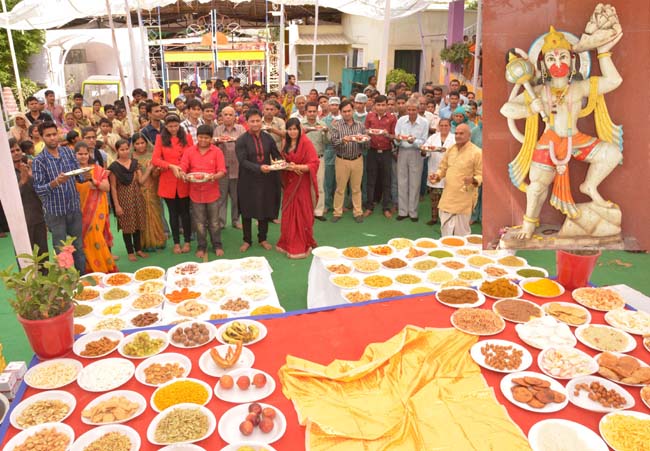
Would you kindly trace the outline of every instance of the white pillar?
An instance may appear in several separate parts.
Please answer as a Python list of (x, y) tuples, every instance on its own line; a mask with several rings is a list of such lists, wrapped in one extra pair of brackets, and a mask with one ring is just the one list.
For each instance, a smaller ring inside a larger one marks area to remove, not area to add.
[(144, 27), (142, 17), (140, 5), (138, 0), (137, 3), (137, 7), (138, 25), (139, 29), (142, 48), (142, 55), (144, 63), (143, 72), (143, 80), (145, 89), (148, 95), (151, 89), (151, 74), (150, 69), (149, 50), (149, 46), (148, 35)]
[(474, 66), (473, 77), (472, 81), (473, 89), (478, 97), (478, 86), (477, 88), (479, 72), (480, 60), (479, 56), (481, 52), (482, 38), (482, 0), (478, 0), (477, 16), (476, 39), (474, 62)]
[(318, 0), (316, 0), (315, 7), (315, 17), (314, 28), (313, 43), (312, 66), (312, 87), (315, 87), (316, 83), (315, 79), (316, 69), (316, 53), (317, 47), (318, 27), (319, 7)]
[(385, 0), (384, 23), (384, 27), (382, 39), (382, 47), (381, 58), (379, 64), (377, 85), (379, 93), (386, 94), (386, 79), (388, 71), (388, 54), (390, 27), (390, 0)]
[(285, 13), (284, 2), (281, 0), (280, 7), (280, 48), (278, 53), (279, 59), (279, 83), (280, 88), (281, 90), (285, 83), (285, 72), (284, 68), (285, 54)]
[[(19, 73), (13, 41), (12, 32), (10, 28), (6, 28), (6, 30), (8, 37), (9, 46), (16, 83), (19, 100), (19, 110), (23, 113), (25, 110), (24, 99), (22, 90), (22, 86)], [(7, 13), (6, 2), (5, 0), (1, 0), (2, 4), (3, 12), (6, 16)]]
[[(129, 4), (128, 0), (124, 0), (126, 20), (128, 31), (130, 50), (131, 72), (133, 83), (133, 88), (139, 87), (138, 85), (140, 78), (140, 68), (136, 65), (135, 46), (134, 47), (135, 41), (133, 31), (132, 23)], [(147, 63), (144, 60), (143, 63)]]

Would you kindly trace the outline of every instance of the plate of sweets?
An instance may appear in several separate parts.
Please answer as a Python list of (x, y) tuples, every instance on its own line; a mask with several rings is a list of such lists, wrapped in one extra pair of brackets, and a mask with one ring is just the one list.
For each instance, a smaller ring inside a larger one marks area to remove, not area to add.
[(245, 368), (251, 368), (254, 363), (255, 359), (254, 353), (246, 347), (238, 343), (234, 345), (225, 344), (213, 347), (205, 351), (199, 359), (199, 368), (206, 374), (213, 377), (221, 377), (225, 374), (232, 371)]
[(596, 288), (586, 287), (576, 289), (572, 292), (572, 296), (575, 301), (584, 306), (591, 309), (601, 311), (608, 311), (616, 309), (622, 309), (625, 305), (625, 300), (616, 292), (610, 289), (598, 287)]
[(209, 182), (214, 180), (213, 177), (214, 174), (207, 173), (203, 172), (194, 172), (186, 174), (185, 178), (188, 182), (193, 183), (204, 183)]
[(650, 441), (650, 415), (641, 412), (625, 410), (609, 413), (601, 418), (599, 425), (599, 432), (608, 445), (615, 451), (643, 450)]
[(544, 314), (540, 306), (530, 301), (522, 299), (502, 299), (493, 304), (492, 309), (503, 318), (508, 321), (516, 323), (526, 323), (532, 319), (544, 316)]
[(272, 171), (278, 171), (286, 169), (288, 167), (288, 163), (284, 160), (280, 159), (275, 160), (271, 158), (271, 165), (269, 165), (269, 169)]
[(444, 152), (446, 148), (437, 146), (429, 145), (423, 145), (419, 147), (420, 150), (426, 152)]
[(598, 324), (587, 324), (576, 328), (575, 335), (581, 343), (593, 349), (603, 352), (608, 351), (626, 353), (636, 349), (637, 343), (633, 336), (621, 330), (609, 326)]
[(615, 383), (601, 377), (590, 375), (570, 379), (566, 387), (567, 392), (570, 402), (578, 407), (594, 412), (603, 413), (632, 408), (635, 404), (635, 399), (627, 390)]
[(505, 340), (495, 339), (489, 339), (475, 343), (470, 350), (470, 354), (473, 360), (479, 365), (490, 370), (503, 373), (509, 373), (523, 371), (530, 367), (533, 362), (532, 354), (524, 347), (514, 342)]
[(350, 140), (357, 143), (364, 143), (370, 141), (370, 137), (366, 135), (361, 134), (357, 134), (355, 135), (349, 135)]
[(395, 136), (395, 139), (399, 141), (408, 141), (414, 139), (415, 139), (415, 137), (411, 135), (405, 134), (399, 134)]
[(228, 135), (221, 135), (215, 138), (215, 140), (219, 143), (225, 143), (232, 142), (236, 141), (236, 138), (233, 137)]
[(555, 281), (544, 277), (530, 277), (522, 280), (519, 285), (525, 292), (531, 295), (542, 298), (555, 298), (560, 296), (565, 293), (565, 288)]
[(237, 403), (252, 402), (264, 399), (272, 394), (275, 390), (276, 384), (273, 378), (268, 374), (260, 370), (252, 368), (241, 368), (230, 371), (221, 376), (214, 389), (215, 396), (224, 401), (232, 403)]
[(523, 294), (523, 290), (516, 284), (511, 282), (508, 278), (503, 277), (497, 279), (484, 281), (480, 286), (479, 290), (488, 297), (498, 300), (503, 299), (513, 299), (520, 298)]
[(508, 401), (521, 408), (532, 412), (545, 413), (557, 412), (565, 408), (568, 403), (567, 391), (562, 384), (552, 378), (540, 373), (529, 371), (522, 371), (524, 372), (510, 373), (503, 377), (500, 384), (500, 389)]
[(367, 129), (368, 134), (375, 135), (382, 135), (387, 134), (387, 131), (383, 129), (379, 129), (371, 128), (369, 129)]
[(604, 352), (593, 357), (597, 362), (599, 366), (598, 373), (602, 376), (617, 383), (625, 385), (642, 387), (650, 383), (650, 365), (638, 358), (620, 353)]
[[(16, 451), (44, 449), (54, 451), (55, 449), (62, 450), (68, 450), (74, 441), (75, 435), (73, 428), (66, 424), (50, 422), (52, 423), (43, 423), (20, 432), (10, 439), (4, 446), (3, 451)], [(40, 448), (45, 443), (51, 445), (46, 448)], [(59, 444), (58, 449), (50, 444)]]
[(556, 379), (571, 379), (575, 377), (589, 375), (595, 373), (599, 367), (597, 362), (589, 355), (575, 348), (569, 347), (563, 347), (551, 347), (543, 349), (538, 356), (537, 362), (540, 369), (543, 373)]
[(552, 418), (540, 421), (532, 426), (528, 434), (529, 443), (533, 451), (550, 451), (566, 449), (571, 450), (608, 451), (608, 447), (603, 440), (597, 433), (583, 425), (569, 420)]
[(237, 443), (245, 440), (249, 440), (261, 443), (272, 443), (278, 440), (284, 435), (287, 425), (286, 419), (282, 412), (272, 405), (260, 403), (253, 403), (251, 404), (240, 404), (231, 408), (223, 414), (219, 420), (218, 427), (218, 432), (222, 439), (228, 443)]
[(451, 316), (450, 320), (452, 325), (457, 329), (468, 334), (482, 336), (491, 335), (495, 335), (503, 331), (505, 327), (505, 321), (495, 313), (490, 310), (478, 308), (458, 308)]
[(546, 314), (552, 316), (557, 320), (574, 327), (580, 326), (591, 322), (591, 315), (587, 309), (581, 306), (571, 302), (550, 302), (542, 305), (542, 308)]
[(650, 313), (640, 310), (629, 310), (620, 308), (608, 311), (604, 317), (605, 321), (612, 326), (622, 330), (631, 334), (640, 335), (650, 335)]

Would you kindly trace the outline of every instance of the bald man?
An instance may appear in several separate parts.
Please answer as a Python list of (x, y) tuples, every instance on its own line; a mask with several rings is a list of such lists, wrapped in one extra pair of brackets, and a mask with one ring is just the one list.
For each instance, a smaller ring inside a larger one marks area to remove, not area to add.
[(461, 124), (456, 127), (455, 136), (455, 143), (445, 154), (437, 171), (429, 176), (429, 180), (434, 184), (445, 178), (445, 184), (439, 204), (439, 209), (441, 224), (441, 236), (451, 235), (464, 236), (471, 234), (470, 223), (471, 214), (478, 197), (478, 188), (482, 182), (482, 150), (470, 141), (471, 129), (465, 124)]
[(234, 108), (230, 107), (224, 107), (221, 113), (223, 119), (223, 123), (215, 128), (213, 136), (215, 142), (221, 149), (224, 155), (226, 166), (226, 176), (218, 180), (219, 184), (220, 196), (218, 200), (219, 220), (220, 228), (225, 228), (227, 221), (227, 210), (228, 198), (230, 198), (231, 204), (231, 222), (232, 226), (238, 229), (242, 228), (239, 218), (238, 199), (237, 197), (239, 165), (235, 150), (235, 142), (237, 138), (246, 132), (245, 128), (241, 125), (235, 123), (236, 119), (236, 114)]

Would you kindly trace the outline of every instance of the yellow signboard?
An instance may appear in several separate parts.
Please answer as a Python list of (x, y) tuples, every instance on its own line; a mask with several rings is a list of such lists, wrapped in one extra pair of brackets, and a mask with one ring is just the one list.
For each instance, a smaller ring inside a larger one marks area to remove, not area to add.
[[(164, 55), (164, 59), (166, 63), (193, 62), (212, 62), (212, 51), (167, 51)], [(244, 61), (261, 61), (265, 59), (265, 54), (263, 50), (218, 50), (218, 61), (246, 60)]]

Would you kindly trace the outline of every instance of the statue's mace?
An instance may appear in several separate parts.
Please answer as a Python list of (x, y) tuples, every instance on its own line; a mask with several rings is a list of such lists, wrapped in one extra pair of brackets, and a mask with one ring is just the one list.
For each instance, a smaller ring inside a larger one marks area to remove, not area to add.
[[(507, 61), (505, 73), (505, 77), (508, 82), (515, 84), (522, 85), (531, 98), (531, 101), (537, 99), (537, 96), (532, 87), (530, 81), (533, 77), (535, 73), (535, 69), (532, 63), (526, 58), (524, 58), (517, 54), (515, 49), (510, 49), (507, 54)], [(540, 111), (543, 120), (548, 122), (548, 116), (544, 111)]]

